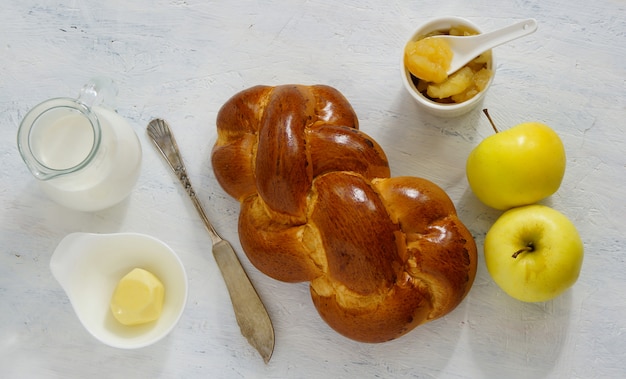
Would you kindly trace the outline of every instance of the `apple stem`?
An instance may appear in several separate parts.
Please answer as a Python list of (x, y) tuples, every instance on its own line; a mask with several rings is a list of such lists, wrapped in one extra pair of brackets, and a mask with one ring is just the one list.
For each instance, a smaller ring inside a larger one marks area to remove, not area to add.
[(525, 247), (515, 252), (512, 256), (514, 259), (518, 257), (521, 253), (526, 252), (531, 252), (535, 250), (534, 245), (533, 243), (528, 243)]
[(496, 133), (500, 132), (499, 131), (496, 126), (491, 117), (488, 111), (488, 109), (483, 109), (483, 113), (485, 114), (489, 121), (491, 125), (495, 132)]

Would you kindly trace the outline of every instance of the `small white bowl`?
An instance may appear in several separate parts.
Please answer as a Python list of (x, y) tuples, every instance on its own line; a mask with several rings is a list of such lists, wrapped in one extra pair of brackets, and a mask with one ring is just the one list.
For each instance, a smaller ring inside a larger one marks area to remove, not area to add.
[[(475, 96), (468, 100), (461, 103), (446, 104), (438, 103), (429, 99), (418, 91), (412, 79), (412, 75), (406, 67), (404, 63), (404, 48), (405, 44), (402, 49), (401, 70), (402, 79), (404, 86), (408, 92), (422, 109), (434, 115), (444, 117), (454, 117), (462, 115), (476, 108), (482, 101), (486, 93), (492, 84), (495, 74), (495, 60), (493, 56), (493, 50), (491, 59), (486, 68), (492, 69), (492, 74), (486, 87)], [(466, 19), (452, 16), (436, 18), (423, 24), (418, 28), (407, 42), (415, 41), (422, 38), (429, 33), (437, 31), (447, 31), (456, 26), (461, 26), (466, 27), (480, 33), (482, 32), (477, 25)]]
[[(66, 236), (59, 244), (51, 257), (50, 266), (53, 275), (60, 284), (68, 296), (76, 314), (87, 331), (104, 344), (117, 348), (132, 349), (144, 347), (154, 343), (166, 336), (178, 322), (186, 305), (188, 287), (187, 276), (181, 261), (172, 249), (162, 242), (150, 236), (134, 233), (99, 234), (81, 233), (73, 233)], [(143, 325), (125, 326), (117, 321), (110, 310), (110, 301), (115, 288), (120, 279), (135, 267), (146, 269), (156, 275), (163, 283), (165, 290), (164, 305), (159, 319)]]

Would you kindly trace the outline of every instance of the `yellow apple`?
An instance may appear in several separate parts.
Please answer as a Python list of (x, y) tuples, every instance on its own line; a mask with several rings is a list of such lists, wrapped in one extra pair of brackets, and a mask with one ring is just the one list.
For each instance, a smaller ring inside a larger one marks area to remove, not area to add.
[(495, 134), (485, 139), (469, 154), (466, 164), (467, 179), (474, 194), (485, 204), (496, 209), (503, 210), (518, 206), (533, 204), (555, 193), (560, 186), (564, 175), (566, 163), (565, 149), (561, 140), (556, 132), (546, 125), (536, 122), (528, 122), (513, 127), (507, 130), (498, 132), (494, 125)]
[(535, 204), (511, 209), (503, 213), (492, 226), (485, 237), (484, 246), (484, 256), (488, 271), (495, 282), (502, 290), (514, 298), (527, 302), (542, 302), (557, 297), (577, 281), (583, 261), (583, 243), (575, 226), (565, 215), (547, 206)]

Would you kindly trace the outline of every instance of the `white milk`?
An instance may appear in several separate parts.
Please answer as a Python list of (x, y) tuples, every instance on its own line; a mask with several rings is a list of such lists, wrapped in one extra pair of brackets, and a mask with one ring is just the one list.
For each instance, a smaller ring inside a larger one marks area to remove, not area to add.
[(94, 134), (92, 126), (89, 122), (81, 113), (75, 112), (65, 112), (66, 114), (60, 117), (49, 125), (42, 129), (40, 133), (35, 134), (31, 141), (36, 152), (37, 159), (44, 165), (55, 170), (65, 170), (76, 166), (85, 160), (89, 154), (94, 143)]
[[(92, 111), (98, 116), (101, 128), (101, 142), (97, 152), (90, 162), (78, 171), (40, 182), (43, 189), (50, 198), (62, 205), (82, 211), (92, 211), (107, 208), (123, 200), (130, 192), (138, 179), (142, 155), (140, 143), (132, 128), (123, 118), (113, 111), (100, 107), (93, 107)], [(40, 161), (51, 168), (64, 169), (80, 163), (89, 153), (93, 144), (93, 133), (84, 116), (70, 114), (60, 118), (46, 133), (42, 133), (41, 149), (38, 154)]]

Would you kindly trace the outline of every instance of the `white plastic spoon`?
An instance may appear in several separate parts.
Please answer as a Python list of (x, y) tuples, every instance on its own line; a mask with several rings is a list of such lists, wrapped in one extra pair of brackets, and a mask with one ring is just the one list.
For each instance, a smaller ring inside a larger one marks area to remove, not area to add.
[(501, 29), (472, 36), (459, 36), (441, 35), (429, 37), (430, 38), (438, 38), (443, 39), (448, 43), (454, 54), (449, 68), (447, 72), (449, 75), (459, 70), (469, 62), (484, 52), (507, 42), (514, 40), (532, 33), (537, 30), (537, 23), (535, 19), (527, 19)]

